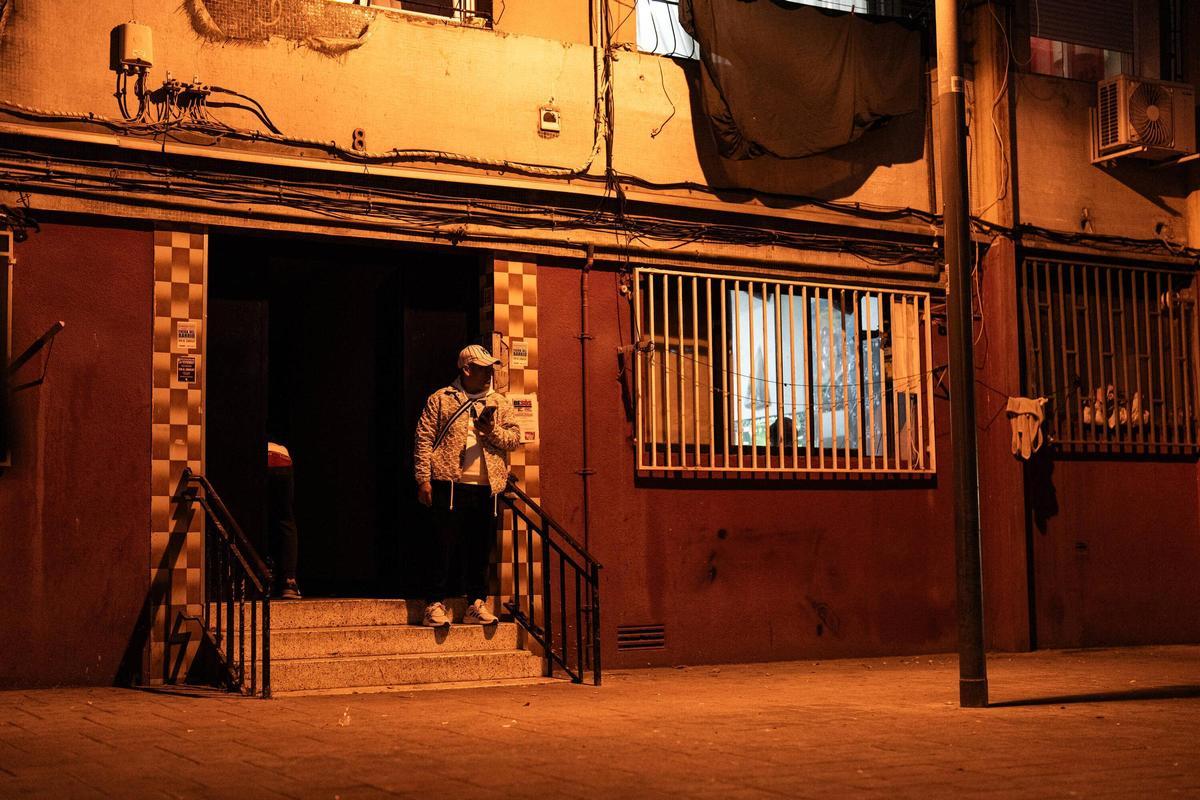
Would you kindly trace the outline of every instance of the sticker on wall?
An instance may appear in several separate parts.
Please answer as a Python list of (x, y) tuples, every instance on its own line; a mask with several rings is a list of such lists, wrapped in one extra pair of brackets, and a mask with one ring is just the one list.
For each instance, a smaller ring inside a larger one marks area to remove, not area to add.
[(181, 320), (176, 322), (176, 333), (174, 345), (175, 352), (188, 352), (197, 350), (199, 345), (199, 322), (194, 320)]
[(511, 345), (510, 352), (509, 367), (513, 369), (521, 369), (528, 368), (529, 364), (529, 346), (527, 342), (523, 341), (513, 341)]
[(536, 444), (539, 439), (539, 430), (537, 394), (514, 394), (509, 396), (514, 412), (514, 417), (521, 430), (522, 444)]
[(182, 386), (193, 386), (198, 385), (200, 372), (199, 363), (200, 359), (199, 356), (189, 355), (182, 355), (176, 357), (174, 373), (174, 384)]

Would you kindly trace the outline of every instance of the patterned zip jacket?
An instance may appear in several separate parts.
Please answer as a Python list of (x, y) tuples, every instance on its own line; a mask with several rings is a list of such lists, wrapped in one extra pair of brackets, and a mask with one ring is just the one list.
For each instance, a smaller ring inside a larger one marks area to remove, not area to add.
[[(452, 421), (435, 449), (435, 439), (446, 424), (463, 405), (468, 398), (457, 382), (433, 393), (428, 399), (416, 427), (414, 452), (415, 478), (418, 484), (433, 480), (458, 481), (462, 474), (462, 463), (469, 426), (473, 425), (470, 413), (464, 411)], [(504, 395), (489, 391), (485, 397), (476, 401), (476, 406), (494, 406), (496, 410), (491, 431), (487, 434), (477, 434), (482, 447), (491, 490), (495, 495), (504, 489), (508, 476), (507, 453), (517, 448), (521, 441), (521, 433), (510, 402)]]

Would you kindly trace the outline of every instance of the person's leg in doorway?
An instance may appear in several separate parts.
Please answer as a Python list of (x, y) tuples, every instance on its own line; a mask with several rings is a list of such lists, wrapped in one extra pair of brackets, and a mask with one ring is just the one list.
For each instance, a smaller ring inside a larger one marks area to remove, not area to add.
[(293, 467), (269, 467), (268, 488), (270, 550), (277, 556), (275, 567), (280, 584), (283, 588), (280, 596), (284, 599), (300, 599), (297, 580), (298, 548), (298, 533), (294, 517), (294, 482)]
[(444, 602), (448, 595), (452, 566), (460, 536), (460, 527), (456, 510), (451, 507), (451, 483), (444, 481), (433, 481), (432, 486), (432, 505), (427, 509), (428, 526), (425, 551), (426, 575), (425, 609), (423, 624), (430, 627), (445, 627), (450, 625), (450, 616)]
[(460, 533), (459, 564), (461, 580), (461, 591), (468, 603), (463, 622), (469, 624), (492, 624), (498, 621), (487, 605), (490, 571), (491, 554), (495, 538), (496, 524), (492, 494), (489, 486), (462, 486), (462, 528)]

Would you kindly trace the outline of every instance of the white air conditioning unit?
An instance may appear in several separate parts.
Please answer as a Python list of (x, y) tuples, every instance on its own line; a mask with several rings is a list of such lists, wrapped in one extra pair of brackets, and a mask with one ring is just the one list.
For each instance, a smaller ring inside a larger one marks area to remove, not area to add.
[(1095, 140), (1096, 161), (1126, 156), (1161, 160), (1193, 154), (1196, 150), (1195, 131), (1196, 126), (1194, 89), (1190, 85), (1121, 75), (1098, 82)]

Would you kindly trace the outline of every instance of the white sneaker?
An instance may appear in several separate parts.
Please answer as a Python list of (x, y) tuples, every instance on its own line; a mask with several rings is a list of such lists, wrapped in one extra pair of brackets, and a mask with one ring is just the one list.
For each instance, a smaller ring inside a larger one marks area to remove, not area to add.
[(440, 601), (427, 605), (424, 612), (423, 625), (429, 627), (450, 627), (451, 620), (446, 608)]
[(486, 604), (482, 599), (477, 599), (467, 608), (464, 614), (463, 623), (468, 624), (490, 625), (498, 622), (498, 617), (492, 613)]

